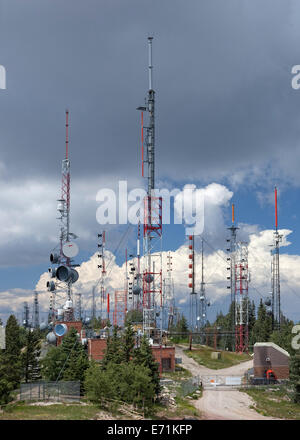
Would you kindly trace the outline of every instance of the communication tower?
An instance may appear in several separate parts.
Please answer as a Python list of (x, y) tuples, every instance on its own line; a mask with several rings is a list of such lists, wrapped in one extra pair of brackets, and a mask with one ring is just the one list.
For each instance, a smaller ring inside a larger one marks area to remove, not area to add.
[(73, 297), (72, 292), (72, 284), (78, 280), (79, 276), (78, 272), (73, 268), (79, 266), (72, 263), (73, 259), (78, 253), (78, 248), (75, 242), (70, 240), (78, 237), (70, 231), (70, 171), (69, 148), (69, 111), (66, 109), (66, 135), (65, 144), (66, 152), (65, 157), (62, 162), (62, 174), (61, 197), (58, 201), (58, 205), (57, 210), (59, 214), (58, 220), (60, 221), (59, 253), (53, 251), (50, 256), (50, 261), (52, 266), (49, 270), (50, 279), (47, 283), (48, 292), (51, 292), (50, 301), (50, 312), (52, 316), (52, 321), (58, 320), (61, 321), (73, 321), (75, 317), (81, 316), (81, 299), (77, 297), (76, 306), (74, 311)]
[(36, 291), (34, 292), (33, 305), (33, 315), (32, 320), (33, 328), (37, 329), (38, 327), (39, 329), (39, 307), (38, 296), (38, 292)]
[(248, 309), (249, 305), (248, 292), (249, 275), (248, 264), (248, 244), (245, 242), (238, 242), (235, 257), (235, 348), (237, 353), (248, 352), (249, 338), (248, 328), (249, 322), (249, 318)]
[(209, 306), (206, 296), (205, 284), (204, 279), (204, 249), (203, 238), (201, 241), (201, 281), (200, 288), (199, 309), (199, 327), (202, 332), (206, 326), (207, 320), (207, 306)]
[(272, 293), (272, 326), (273, 330), (280, 330), (281, 322), (281, 315), (280, 282), (279, 259), (280, 242), (282, 241), (282, 235), (279, 234), (278, 229), (278, 222), (277, 199), (277, 189), (275, 186), (275, 226), (274, 239), (272, 248), (271, 253), (272, 258), (271, 267)]
[[(144, 106), (138, 107), (141, 112), (141, 128), (142, 150), (142, 175), (144, 178), (144, 164), (148, 164), (147, 179), (147, 195), (144, 200), (144, 220), (143, 243), (143, 282), (142, 289), (143, 297), (142, 302), (144, 321), (144, 330), (148, 336), (156, 326), (156, 318), (162, 311), (162, 256), (161, 252), (162, 226), (162, 198), (155, 195), (155, 93), (153, 89), (152, 78), (153, 65), (152, 64), (152, 43), (153, 37), (148, 37), (148, 49), (149, 63), (148, 67), (149, 77), (149, 86), (148, 95)], [(149, 118), (147, 127), (144, 126), (144, 112), (148, 113)], [(146, 158), (144, 161), (144, 142), (146, 146)], [(144, 140), (144, 128), (146, 129), (146, 136)]]
[[(230, 232), (230, 238), (227, 239), (227, 243), (228, 245), (226, 249), (228, 253), (227, 262), (228, 262), (227, 271), (228, 271), (227, 280), (230, 281), (230, 285), (227, 286), (227, 289), (230, 289), (231, 300), (230, 305), (231, 305), (232, 317), (231, 327), (233, 336), (235, 333), (236, 320), (235, 313), (235, 296), (236, 278), (235, 280), (236, 274), (236, 264), (237, 242), (237, 231), (239, 228), (235, 226), (235, 207), (232, 203), (232, 225), (228, 229)], [(235, 345), (234, 336), (233, 337), (233, 346)]]

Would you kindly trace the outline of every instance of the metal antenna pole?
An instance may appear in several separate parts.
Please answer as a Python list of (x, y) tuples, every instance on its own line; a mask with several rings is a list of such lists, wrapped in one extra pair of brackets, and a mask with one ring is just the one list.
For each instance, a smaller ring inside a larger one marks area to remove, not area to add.
[(38, 296), (38, 292), (36, 291), (34, 291), (33, 312), (33, 327), (35, 328), (39, 328), (39, 309)]
[(273, 330), (280, 330), (281, 322), (280, 285), (279, 257), (280, 243), (282, 239), (282, 235), (279, 234), (278, 229), (278, 222), (277, 199), (277, 189), (275, 186), (275, 227), (273, 248), (271, 252), (272, 258), (272, 263), (271, 267), (272, 275), (272, 324)]
[(201, 328), (202, 332), (206, 325), (207, 317), (207, 301), (205, 289), (204, 274), (204, 246), (203, 239), (202, 237), (201, 246), (201, 254), (202, 258), (201, 271), (201, 275), (200, 296), (200, 330)]
[(96, 310), (95, 293), (95, 286), (93, 286), (92, 291), (92, 310), (91, 317), (93, 321), (96, 317)]
[[(62, 170), (61, 197), (58, 201), (57, 211), (59, 212), (60, 230), (60, 235), (59, 240), (60, 250), (59, 255), (53, 252), (50, 256), (50, 260), (52, 264), (58, 264), (59, 268), (50, 268), (49, 271), (51, 278), (55, 278), (59, 281), (65, 283), (63, 287), (60, 283), (52, 281), (47, 282), (48, 291), (52, 292), (50, 309), (55, 321), (55, 313), (56, 309), (62, 312), (59, 316), (63, 316), (63, 320), (68, 321), (74, 320), (74, 310), (72, 294), (72, 284), (78, 280), (78, 272), (74, 269), (73, 258), (79, 252), (69, 238), (77, 239), (76, 235), (70, 232), (70, 171), (69, 148), (69, 110), (65, 111), (65, 125), (66, 129), (65, 142), (65, 157), (62, 161)], [(78, 310), (75, 310), (75, 315), (80, 316), (81, 312), (80, 308), (81, 306), (79, 298), (77, 300)], [(63, 306), (59, 301), (66, 300)]]
[(249, 337), (248, 330), (249, 321), (248, 307), (249, 303), (248, 294), (249, 272), (248, 267), (248, 244), (245, 242), (240, 242), (238, 245), (235, 268), (235, 321), (235, 346), (236, 352), (242, 353), (243, 352), (248, 352)]
[[(230, 280), (230, 286), (227, 286), (228, 289), (230, 289), (231, 299), (232, 323), (231, 322), (232, 331), (234, 334), (236, 323), (236, 318), (235, 313), (236, 309), (235, 304), (236, 269), (235, 267), (236, 265), (237, 240), (237, 231), (239, 228), (235, 226), (235, 207), (232, 203), (232, 225), (228, 229), (230, 232), (230, 238), (226, 240), (229, 242), (229, 246), (226, 250), (229, 252), (229, 256), (226, 260), (230, 262), (230, 266), (226, 268), (230, 273), (226, 280)], [(234, 338), (232, 342), (234, 348), (235, 342)]]

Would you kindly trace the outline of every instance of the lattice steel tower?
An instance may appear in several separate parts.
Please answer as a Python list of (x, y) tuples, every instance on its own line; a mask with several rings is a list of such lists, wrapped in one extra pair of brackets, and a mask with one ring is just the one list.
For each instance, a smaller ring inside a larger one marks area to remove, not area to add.
[(202, 330), (205, 328), (207, 321), (207, 301), (205, 288), (204, 275), (204, 249), (203, 240), (202, 238), (201, 245), (201, 280), (200, 289), (199, 308), (199, 312), (198, 329)]
[[(143, 265), (143, 301), (144, 331), (149, 335), (152, 328), (155, 328), (155, 315), (162, 312), (162, 264), (161, 249), (162, 227), (162, 197), (155, 197), (155, 93), (153, 89), (152, 78), (152, 72), (153, 68), (152, 61), (152, 37), (148, 37), (148, 49), (149, 63), (148, 67), (149, 77), (149, 86), (148, 95), (144, 106), (138, 107), (141, 112), (141, 116), (142, 160), (142, 175), (144, 178), (144, 163), (147, 163), (147, 195), (144, 201), (144, 216)], [(147, 111), (149, 116), (148, 125), (146, 128), (146, 136), (144, 140), (144, 127), (143, 112)], [(144, 161), (144, 142), (146, 146), (146, 158)], [(160, 312), (155, 312), (156, 308), (160, 308)]]
[(38, 296), (38, 292), (36, 291), (34, 291), (33, 306), (33, 314), (32, 323), (34, 328), (39, 328), (39, 307)]
[[(62, 161), (62, 174), (61, 197), (58, 201), (58, 205), (57, 210), (59, 214), (58, 220), (60, 221), (59, 253), (52, 252), (50, 256), (50, 260), (53, 265), (58, 265), (58, 267), (49, 268), (49, 272), (51, 280), (47, 282), (48, 289), (51, 293), (50, 302), (50, 313), (53, 319), (56, 319), (55, 314), (57, 313), (58, 320), (70, 321), (74, 320), (74, 310), (72, 294), (72, 284), (78, 280), (79, 276), (78, 272), (73, 268), (79, 265), (72, 264), (74, 258), (78, 253), (78, 248), (76, 244), (70, 241), (71, 238), (76, 239), (76, 235), (70, 232), (70, 171), (69, 148), (69, 111), (66, 109), (66, 136), (65, 143), (66, 153), (65, 157)], [(76, 300), (75, 314), (77, 317), (81, 316), (81, 298), (78, 293)], [(56, 278), (56, 282), (51, 279)]]
[(281, 322), (281, 310), (280, 287), (280, 282), (279, 259), (279, 255), (280, 243), (282, 239), (282, 235), (279, 234), (278, 229), (278, 222), (277, 199), (277, 189), (275, 186), (275, 227), (273, 247), (271, 251), (272, 260), (271, 264), (272, 300), (272, 326), (273, 330), (280, 330)]
[[(231, 264), (227, 267), (227, 271), (229, 271), (229, 275), (227, 276), (227, 280), (230, 281), (230, 285), (226, 287), (230, 290), (230, 297), (231, 301), (230, 301), (232, 316), (231, 329), (234, 336), (236, 323), (235, 310), (235, 294), (236, 282), (235, 278), (236, 274), (236, 263), (237, 241), (237, 231), (239, 228), (235, 226), (235, 207), (232, 203), (232, 225), (228, 229), (230, 232), (230, 237), (227, 241), (228, 245), (227, 249), (226, 249), (229, 254), (227, 260)], [(235, 343), (235, 338), (233, 335), (233, 346)]]
[(249, 304), (248, 293), (249, 273), (248, 268), (248, 244), (245, 242), (239, 242), (237, 245), (235, 263), (235, 350), (240, 353), (244, 352), (248, 352), (249, 338), (249, 334), (248, 330), (249, 320), (248, 308)]
[(198, 297), (195, 286), (196, 286), (195, 265), (195, 238), (193, 234), (188, 237), (189, 241), (188, 249), (189, 247), (189, 267), (190, 271), (188, 275), (189, 281), (188, 287), (191, 289), (190, 294), (190, 326), (192, 331), (195, 331), (197, 329), (199, 320), (197, 320), (198, 314)]

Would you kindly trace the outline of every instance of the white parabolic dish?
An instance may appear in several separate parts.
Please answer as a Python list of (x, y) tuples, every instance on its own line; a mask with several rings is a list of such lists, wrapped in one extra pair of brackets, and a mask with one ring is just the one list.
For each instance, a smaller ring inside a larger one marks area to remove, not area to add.
[(74, 257), (78, 254), (79, 250), (77, 244), (73, 242), (66, 242), (63, 246), (62, 250), (65, 257), (69, 258), (73, 258)]

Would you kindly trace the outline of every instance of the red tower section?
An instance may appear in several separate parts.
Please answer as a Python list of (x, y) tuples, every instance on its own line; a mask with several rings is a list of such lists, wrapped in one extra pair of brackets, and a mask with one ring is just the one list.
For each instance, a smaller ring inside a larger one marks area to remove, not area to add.
[(127, 310), (127, 291), (125, 290), (116, 290), (114, 296), (114, 302), (113, 321), (113, 325), (116, 326), (123, 327), (125, 323), (126, 314)]
[[(146, 196), (144, 200), (144, 239), (146, 239), (148, 244), (148, 258), (151, 253), (151, 243), (156, 238), (161, 238), (162, 234), (162, 197)], [(162, 306), (162, 271), (161, 266), (158, 271), (152, 270), (151, 264), (146, 266), (143, 275), (143, 308), (149, 309), (152, 308), (159, 295), (159, 305)]]

